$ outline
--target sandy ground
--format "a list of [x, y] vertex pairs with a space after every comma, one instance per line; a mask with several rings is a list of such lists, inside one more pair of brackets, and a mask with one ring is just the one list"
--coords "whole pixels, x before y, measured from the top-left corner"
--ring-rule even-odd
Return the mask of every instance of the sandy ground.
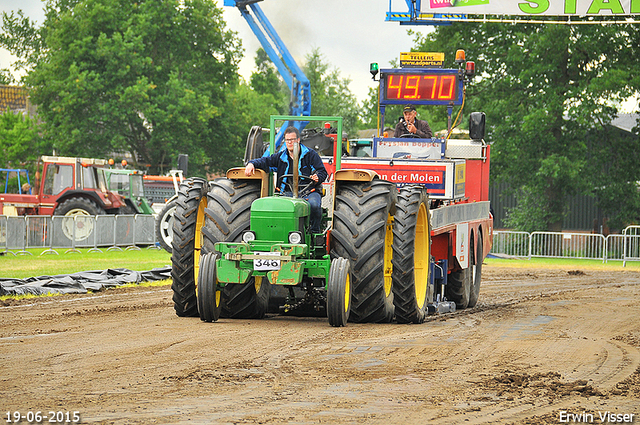
[[0, 413], [4, 423], [16, 413], [43, 412], [43, 423], [61, 423], [62, 414], [77, 412], [82, 423], [323, 424], [532, 424], [640, 422], [640, 272], [520, 269], [498, 265], [485, 266], [480, 299], [477, 308], [429, 318], [423, 325], [373, 324], [350, 324], [345, 328], [331, 328], [326, 319], [271, 316], [263, 320], [223, 320], [207, 324], [196, 318], [179, 318], [174, 314], [169, 287], [118, 289], [95, 294], [8, 302], [0, 308]]

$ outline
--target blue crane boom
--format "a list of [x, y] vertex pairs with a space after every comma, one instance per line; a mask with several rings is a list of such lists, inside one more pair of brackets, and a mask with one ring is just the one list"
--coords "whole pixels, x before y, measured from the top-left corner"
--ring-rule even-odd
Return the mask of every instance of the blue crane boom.
[[[258, 4], [261, 0], [224, 0], [224, 6], [237, 7], [243, 17], [257, 38], [289, 88], [291, 92], [289, 113], [293, 116], [311, 116], [311, 103], [310, 82], [291, 54]], [[280, 146], [283, 136], [284, 129], [280, 129], [276, 137], [277, 150]], [[307, 122], [296, 121], [292, 124], [300, 130], [306, 126]]]

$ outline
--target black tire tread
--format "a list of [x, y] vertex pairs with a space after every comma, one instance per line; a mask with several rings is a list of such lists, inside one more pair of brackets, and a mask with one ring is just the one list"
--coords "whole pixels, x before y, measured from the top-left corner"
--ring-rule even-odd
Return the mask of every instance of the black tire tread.
[[426, 306], [429, 300], [425, 300], [423, 307], [417, 304], [415, 288], [416, 279], [415, 274], [415, 243], [418, 212], [421, 204], [428, 206], [428, 200], [425, 190], [419, 186], [406, 186], [400, 189], [398, 196], [397, 211], [394, 217], [393, 244], [393, 257], [392, 261], [393, 267], [392, 277], [396, 322], [401, 323], [423, 323], [426, 315]]
[[345, 326], [348, 320], [349, 306], [344, 305], [345, 294], [348, 289], [347, 284], [349, 277], [349, 263], [347, 259], [343, 258], [334, 258], [331, 263], [329, 278], [327, 284], [327, 304], [326, 308], [330, 326], [337, 327]]
[[477, 235], [477, 239], [476, 248], [472, 260], [476, 266], [476, 270], [475, 275], [471, 289], [469, 298], [468, 307], [469, 308], [475, 307], [478, 301], [481, 282], [483, 257], [483, 240], [482, 235], [479, 231]]
[[[243, 233], [250, 228], [250, 208], [254, 200], [259, 198], [261, 190], [260, 182], [255, 180], [233, 180], [225, 178], [219, 178], [210, 183], [210, 189], [207, 195], [208, 201], [205, 210], [205, 224], [202, 230], [203, 236], [203, 253], [213, 252], [215, 243], [240, 241]], [[267, 310], [270, 291], [270, 285], [267, 279], [263, 278], [260, 291], [256, 294], [254, 278], [252, 276], [245, 284], [227, 284], [223, 289], [221, 317], [249, 319], [263, 318]]]
[[356, 322], [390, 322], [393, 318], [393, 294], [386, 295], [384, 284], [384, 258], [386, 225], [388, 216], [395, 210], [396, 196], [395, 184], [375, 178], [372, 182], [342, 182], [336, 195], [333, 222], [331, 249], [331, 258], [342, 257], [349, 260], [351, 273], [351, 311], [349, 320]]
[[54, 215], [64, 215], [68, 212], [73, 209], [83, 209], [89, 213], [88, 215], [104, 215], [105, 211], [94, 201], [90, 199], [82, 197], [74, 197], [65, 200], [57, 206], [55, 210]]
[[198, 317], [194, 265], [195, 255], [199, 256], [201, 252], [195, 252], [195, 241], [197, 214], [200, 201], [206, 191], [207, 181], [201, 178], [190, 178], [183, 181], [179, 188], [173, 225], [172, 256], [172, 269], [171, 273], [173, 281], [172, 285], [174, 306], [177, 315], [181, 317]]
[[216, 279], [216, 259], [214, 253], [209, 253], [202, 256], [200, 263], [200, 267], [199, 280], [197, 288], [197, 298], [199, 315], [201, 320], [205, 322], [213, 322], [217, 321], [220, 315], [220, 306], [216, 306], [216, 294], [218, 291], [218, 287]]
[[246, 283], [242, 284], [227, 284], [223, 291], [221, 317], [237, 319], [260, 319], [264, 318], [268, 307], [270, 292], [270, 284], [267, 278], [263, 276], [259, 292], [255, 291], [255, 277], [250, 277]]
[[[456, 309], [464, 309], [468, 308], [472, 289], [471, 262], [470, 262], [467, 268], [450, 273], [448, 276], [447, 284], [445, 288], [445, 295], [448, 300], [454, 301], [456, 305]], [[473, 249], [473, 244], [470, 248], [471, 252]]]

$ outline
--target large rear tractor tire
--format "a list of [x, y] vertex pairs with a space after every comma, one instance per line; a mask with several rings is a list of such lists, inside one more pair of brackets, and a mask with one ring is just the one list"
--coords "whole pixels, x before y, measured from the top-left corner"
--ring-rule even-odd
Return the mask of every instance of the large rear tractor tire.
[[393, 261], [392, 284], [394, 299], [396, 319], [398, 323], [422, 323], [426, 318], [428, 301], [432, 301], [433, 294], [429, 294], [429, 262], [431, 245], [428, 206], [428, 200], [425, 189], [419, 186], [408, 186], [402, 188], [398, 196], [397, 211], [394, 218], [393, 245]]
[[252, 202], [259, 198], [261, 189], [259, 181], [251, 180], [232, 180], [225, 178], [219, 178], [210, 183], [210, 188], [207, 194], [207, 206], [205, 210], [205, 226], [202, 231], [203, 235], [203, 249], [207, 252], [213, 252], [215, 243], [241, 241], [242, 233], [250, 228], [250, 210]]
[[183, 181], [179, 188], [174, 216], [172, 246], [172, 269], [171, 273], [173, 280], [172, 284], [174, 307], [177, 315], [181, 317], [198, 317], [198, 311], [196, 289], [196, 284], [198, 277], [201, 243], [201, 233], [204, 220], [204, 210], [206, 203], [206, 197], [207, 181], [200, 178], [190, 178]]
[[168, 201], [156, 217], [155, 226], [156, 239], [162, 248], [172, 254], [173, 224], [173, 214], [175, 213], [176, 205], [175, 201], [177, 198], [177, 194]]
[[260, 319], [264, 318], [268, 308], [271, 286], [267, 278], [262, 276], [252, 276], [245, 284], [227, 284], [224, 288], [222, 300], [222, 317], [237, 319]]
[[[54, 215], [66, 216], [62, 223], [62, 230], [64, 235], [69, 239], [77, 242], [85, 240], [89, 238], [93, 232], [95, 227], [95, 221], [92, 217], [98, 215], [104, 215], [105, 211], [95, 202], [87, 198], [76, 197], [68, 199], [59, 204], [54, 211]], [[80, 217], [75, 220], [74, 217]]]
[[[250, 210], [252, 202], [260, 197], [261, 188], [259, 181], [251, 180], [232, 180], [225, 178], [220, 178], [210, 183], [210, 189], [207, 195], [207, 206], [205, 210], [205, 225], [202, 231], [203, 235], [203, 252], [213, 252], [215, 243], [240, 241], [243, 233], [250, 228]], [[222, 317], [235, 318], [262, 318], [266, 314], [270, 295], [270, 284], [266, 278], [258, 277], [252, 277], [243, 284], [228, 284], [224, 286], [222, 301]]]
[[331, 263], [327, 287], [327, 313], [330, 326], [338, 327], [346, 326], [350, 311], [351, 299], [350, 282], [349, 263], [347, 259], [343, 258], [334, 258]]
[[483, 241], [482, 236], [478, 231], [477, 238], [476, 248], [471, 259], [473, 263], [471, 270], [472, 282], [468, 306], [469, 309], [476, 306], [479, 296], [482, 272], [483, 254]]
[[207, 322], [214, 322], [218, 320], [220, 316], [222, 300], [222, 291], [218, 284], [216, 269], [216, 258], [215, 253], [208, 253], [203, 255], [200, 261], [200, 270], [198, 276], [197, 295], [198, 311], [201, 320]]
[[[448, 278], [448, 282], [445, 291], [446, 298], [456, 303], [456, 309], [465, 309], [469, 307], [472, 307], [471, 302], [475, 284], [474, 285], [475, 275], [477, 268], [473, 263], [475, 258], [470, 258], [468, 267], [458, 271], [450, 273]], [[472, 256], [476, 254], [474, 241], [472, 236], [469, 242], [469, 252], [474, 253]], [[477, 290], [479, 291], [479, 280]], [[477, 296], [475, 301], [477, 302]]]
[[349, 260], [351, 273], [351, 312], [348, 320], [355, 322], [389, 322], [393, 319], [394, 311], [391, 272], [392, 245], [393, 237], [392, 229], [397, 197], [396, 186], [392, 183], [377, 179], [370, 182], [341, 182], [335, 198], [331, 247], [331, 258], [343, 257]]

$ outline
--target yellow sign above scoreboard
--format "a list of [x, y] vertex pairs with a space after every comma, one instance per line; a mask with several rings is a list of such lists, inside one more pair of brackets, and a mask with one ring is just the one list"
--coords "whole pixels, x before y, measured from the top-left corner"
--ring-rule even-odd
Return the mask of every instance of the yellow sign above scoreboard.
[[414, 67], [427, 68], [431, 68], [442, 67], [444, 62], [444, 53], [411, 52], [400, 53], [400, 66], [408, 68]]

